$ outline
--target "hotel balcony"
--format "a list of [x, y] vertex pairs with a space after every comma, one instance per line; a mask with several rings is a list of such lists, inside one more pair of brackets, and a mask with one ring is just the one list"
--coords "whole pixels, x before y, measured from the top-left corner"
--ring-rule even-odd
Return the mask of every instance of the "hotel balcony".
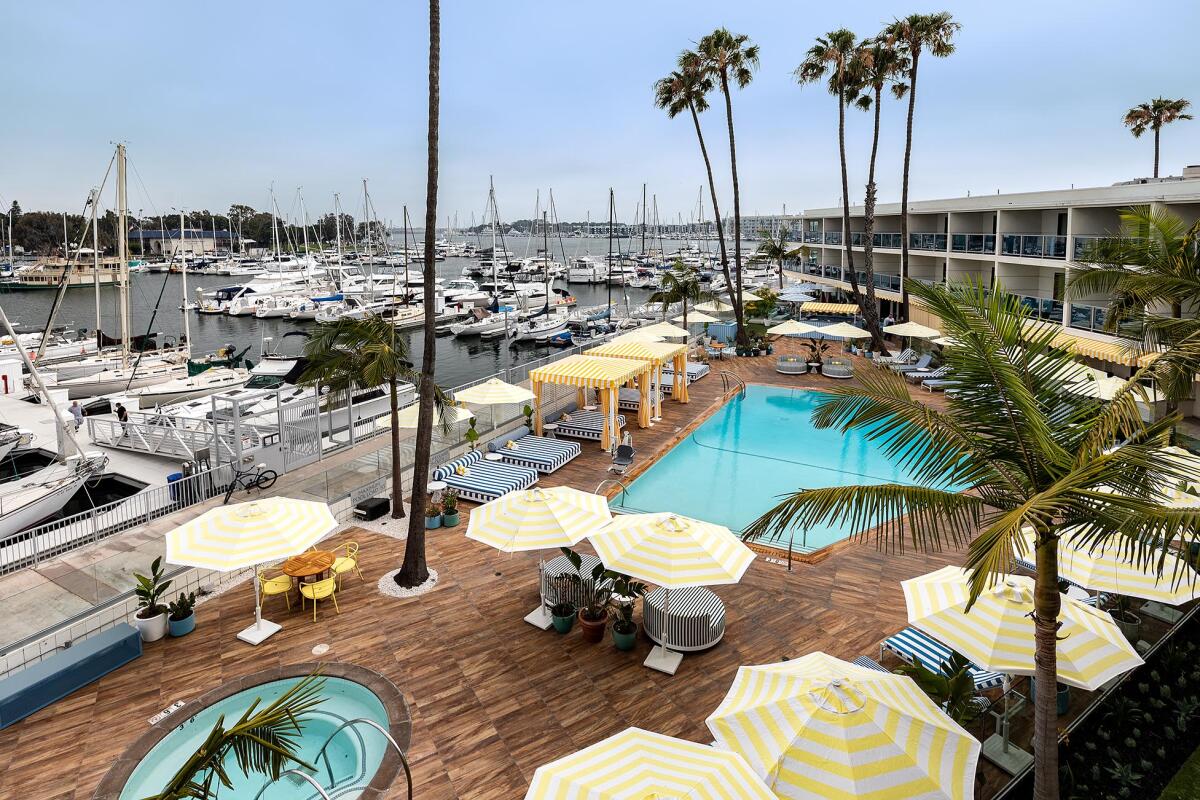
[[921, 232], [915, 233], [909, 233], [909, 246], [910, 250], [917, 250], [941, 252], [945, 252], [947, 248], [948, 235], [944, 233]]
[[951, 235], [951, 252], [960, 253], [970, 253], [994, 255], [996, 251], [996, 235], [990, 234], [955, 233]]
[[1020, 294], [1008, 292], [1010, 296], [1016, 297], [1032, 319], [1038, 319], [1053, 322], [1060, 325], [1064, 324], [1064, 317], [1065, 307], [1063, 301], [1047, 297]]
[[1067, 250], [1065, 235], [1022, 234], [1006, 233], [1001, 235], [1001, 254], [1020, 257], [1033, 258], [1065, 259]]
[[842, 234], [840, 231], [829, 231], [824, 233], [824, 244], [829, 245], [840, 245], [843, 243]]
[[804, 244], [821, 244], [823, 241], [823, 236], [821, 232], [817, 231], [804, 231], [802, 240]]

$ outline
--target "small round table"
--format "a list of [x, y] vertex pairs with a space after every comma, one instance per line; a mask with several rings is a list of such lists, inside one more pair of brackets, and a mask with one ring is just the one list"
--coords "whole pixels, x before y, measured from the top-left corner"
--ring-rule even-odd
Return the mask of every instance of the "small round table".
[[308, 579], [314, 580], [329, 570], [336, 560], [336, 554], [330, 551], [314, 550], [291, 557], [285, 561], [281, 568], [283, 573], [304, 582]]
[[498, 462], [503, 460], [503, 454], [496, 452], [487, 452], [484, 457], [487, 461]]
[[582, 408], [583, 411], [595, 411], [599, 408], [595, 405], [584, 405]]
[[447, 482], [437, 480], [427, 482], [427, 492], [433, 502], [439, 502], [442, 498], [442, 494], [448, 486]]
[[543, 430], [547, 438], [554, 439], [556, 438], [555, 432], [557, 431], [559, 427], [558, 423], [543, 423]]

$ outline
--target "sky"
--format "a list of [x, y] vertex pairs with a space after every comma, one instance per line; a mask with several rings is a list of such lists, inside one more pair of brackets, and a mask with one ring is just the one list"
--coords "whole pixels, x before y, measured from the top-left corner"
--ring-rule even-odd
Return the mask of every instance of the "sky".
[[[528, 218], [551, 191], [561, 220], [607, 219], [608, 188], [615, 190], [618, 219], [631, 220], [645, 183], [663, 222], [695, 218], [704, 172], [693, 128], [686, 116], [670, 119], [652, 103], [652, 83], [672, 70], [678, 52], [722, 24], [761, 45], [761, 64], [752, 84], [733, 96], [743, 215], [835, 205], [840, 194], [835, 100], [820, 86], [798, 87], [791, 75], [815, 37], [840, 26], [870, 36], [895, 16], [946, 9], [962, 23], [956, 51], [948, 60], [922, 59], [919, 75], [911, 188], [912, 199], [1101, 185], [1151, 174], [1152, 141], [1133, 139], [1120, 122], [1125, 109], [1156, 96], [1200, 98], [1194, 59], [1200, 4], [1193, 1], [947, 2], [929, 6], [898, 2], [823, 3], [685, 0], [566, 2], [447, 0], [442, 3], [441, 148], [438, 222], [482, 220], [492, 175], [502, 219]], [[398, 223], [405, 203], [416, 220], [424, 216], [428, 5], [420, 2], [140, 2], [63, 2], [7, 3], [0, 39], [7, 75], [0, 140], [0, 204], [18, 200], [24, 209], [80, 209], [90, 188], [99, 185], [118, 139], [129, 146], [131, 209], [148, 214], [183, 208], [222, 210], [237, 202], [267, 210], [272, 185], [283, 212], [293, 215], [300, 186], [311, 216], [330, 210], [337, 191], [347, 212], [360, 216], [365, 177], [379, 217]], [[877, 179], [881, 203], [899, 199], [905, 107], [890, 100], [884, 106]], [[1200, 120], [1172, 124], [1163, 134], [1162, 172], [1169, 175], [1200, 159]], [[732, 207], [723, 105], [717, 97], [702, 120], [725, 212]], [[861, 201], [871, 134], [869, 114], [850, 112], [847, 139], [852, 201]]]

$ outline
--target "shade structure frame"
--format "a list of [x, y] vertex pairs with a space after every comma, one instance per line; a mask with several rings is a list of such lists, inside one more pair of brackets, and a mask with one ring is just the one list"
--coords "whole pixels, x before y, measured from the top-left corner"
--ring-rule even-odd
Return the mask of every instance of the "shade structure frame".
[[617, 390], [640, 375], [649, 381], [650, 363], [645, 361], [578, 354], [530, 371], [529, 378], [534, 396], [534, 434], [541, 436], [543, 429], [542, 399], [544, 384], [549, 383], [577, 388], [597, 390], [604, 419], [600, 442], [601, 450], [613, 450], [617, 429]]
[[[654, 375], [653, 383], [660, 388], [654, 403], [653, 416], [660, 419], [662, 415], [662, 368], [668, 360], [672, 362], [674, 368], [672, 391], [672, 399], [684, 405], [690, 400], [686, 386], [687, 345], [680, 343], [673, 343], [632, 339], [623, 341], [619, 339], [585, 351], [585, 355], [627, 359], [639, 361], [649, 361]], [[643, 394], [641, 403], [645, 403], [647, 395]]]

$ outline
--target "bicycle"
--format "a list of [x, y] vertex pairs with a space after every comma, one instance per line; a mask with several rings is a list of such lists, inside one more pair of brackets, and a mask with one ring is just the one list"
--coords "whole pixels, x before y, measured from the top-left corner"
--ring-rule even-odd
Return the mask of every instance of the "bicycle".
[[224, 504], [228, 504], [235, 491], [240, 488], [244, 489], [247, 493], [254, 489], [262, 490], [270, 488], [278, 478], [278, 474], [275, 470], [267, 469], [265, 463], [260, 463], [255, 465], [254, 471], [237, 469], [231, 480], [225, 495]]

